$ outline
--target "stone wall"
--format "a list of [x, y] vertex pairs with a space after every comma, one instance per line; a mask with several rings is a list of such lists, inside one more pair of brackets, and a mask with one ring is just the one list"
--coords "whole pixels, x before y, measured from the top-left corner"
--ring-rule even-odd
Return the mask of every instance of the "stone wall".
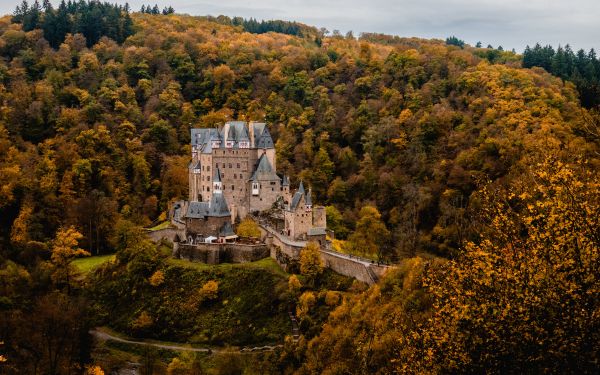
[[238, 244], [213, 244], [205, 243], [192, 245], [191, 244], [174, 244], [173, 255], [176, 258], [188, 260], [194, 262], [200, 262], [209, 264], [232, 263], [242, 263], [256, 261], [270, 256], [268, 245], [262, 244], [258, 245]]
[[263, 211], [268, 210], [272, 208], [273, 204], [282, 194], [281, 181], [278, 179], [274, 180], [259, 180], [259, 195], [255, 196], [251, 194], [251, 182], [248, 182], [249, 200], [249, 208], [250, 212], [259, 211]]
[[316, 227], [325, 228], [327, 227], [326, 216], [326, 211], [325, 207], [321, 206], [317, 206], [313, 207], [313, 226]]
[[377, 280], [369, 273], [368, 268], [370, 266], [358, 261], [353, 261], [345, 257], [336, 254], [332, 252], [321, 251], [321, 258], [324, 262], [325, 266], [340, 274], [352, 277], [368, 284], [374, 284]]
[[[371, 285], [378, 281], [389, 267], [384, 265], [378, 265], [367, 260], [357, 257], [351, 257], [347, 255], [328, 250], [321, 248], [321, 257], [325, 265], [340, 274], [353, 278]], [[286, 271], [290, 270], [290, 265], [293, 266], [300, 256], [300, 252], [306, 245], [307, 241], [294, 241], [279, 234], [273, 229], [260, 226], [262, 237], [270, 248], [270, 254]]]
[[189, 235], [201, 234], [205, 236], [212, 236], [219, 237], [219, 230], [222, 228], [224, 224], [231, 221], [231, 217], [227, 216], [225, 217], [207, 217], [206, 219], [198, 218], [186, 218], [186, 233]]

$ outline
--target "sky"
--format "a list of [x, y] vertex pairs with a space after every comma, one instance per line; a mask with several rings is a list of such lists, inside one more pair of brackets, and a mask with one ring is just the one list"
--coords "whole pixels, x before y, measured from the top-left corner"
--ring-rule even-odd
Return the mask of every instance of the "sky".
[[[195, 0], [128, 0], [132, 9], [138, 11], [142, 4], [158, 4], [161, 9], [165, 6], [172, 5], [178, 13], [187, 13], [193, 15], [221, 15], [251, 17], [259, 19], [278, 19], [301, 22], [312, 26], [323, 27], [331, 31], [338, 30], [344, 34], [351, 29], [356, 37], [362, 32], [377, 32], [408, 37], [438, 38], [442, 39], [454, 35], [474, 46], [480, 40], [485, 47], [489, 44], [495, 47], [501, 46], [505, 49], [516, 49], [519, 53], [528, 45], [540, 44], [564, 45], [568, 43], [575, 49], [600, 49], [600, 0], [343, 0], [223, 0], [217, 1]], [[0, 13], [11, 13], [21, 0], [0, 0]], [[125, 3], [125, 0], [108, 0], [112, 3]], [[59, 1], [53, 0], [54, 5]]]

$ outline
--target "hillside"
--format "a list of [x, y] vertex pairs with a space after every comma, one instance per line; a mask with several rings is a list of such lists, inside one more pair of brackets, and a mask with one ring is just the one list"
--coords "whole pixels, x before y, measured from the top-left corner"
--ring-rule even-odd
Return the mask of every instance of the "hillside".
[[[136, 32], [121, 45], [105, 38], [89, 49], [79, 35], [69, 36], [57, 50], [50, 48], [39, 30], [24, 32], [6, 16], [0, 24], [0, 46], [2, 79], [0, 148], [2, 177], [2, 234], [7, 247], [48, 240], [60, 225], [75, 224], [84, 233], [83, 246], [98, 254], [114, 247], [109, 241], [117, 218], [125, 218], [143, 225], [152, 222], [171, 200], [185, 196], [190, 126], [214, 126], [231, 118], [264, 119], [271, 124], [281, 171], [312, 186], [317, 201], [330, 206], [331, 227], [343, 238], [352, 231], [362, 205], [367, 201], [377, 206], [393, 236], [385, 252], [389, 258], [426, 251], [446, 256], [452, 254], [462, 239], [472, 235], [466, 210], [475, 187], [482, 180], [500, 178], [549, 136], [568, 154], [569, 148], [584, 142], [573, 134], [584, 119], [573, 87], [541, 71], [514, 68], [515, 63], [492, 65], [478, 57], [474, 48], [462, 49], [435, 41], [400, 39], [385, 44], [337, 37], [325, 38], [318, 46], [313, 40], [273, 33], [256, 35], [197, 16], [132, 14]], [[23, 223], [21, 232], [11, 230], [14, 222]]]
[[[598, 313], [599, 269], [598, 114], [581, 107], [575, 86], [538, 68], [523, 69], [518, 54], [449, 45], [441, 41], [367, 34], [359, 38], [321, 35], [315, 28], [302, 26], [299, 36], [272, 32], [247, 33], [241, 20], [181, 15], [124, 14], [132, 23], [118, 43], [103, 35], [63, 34], [48, 43], [44, 30], [16, 23], [8, 16], [0, 19], [0, 309], [5, 317], [0, 323], [0, 354], [14, 361], [5, 367], [8, 373], [19, 373], [19, 364], [68, 372], [90, 362], [89, 326], [103, 323], [133, 336], [217, 345], [275, 342], [288, 332], [287, 303], [297, 306], [302, 337], [252, 365], [261, 373], [436, 373], [527, 372], [592, 373], [598, 361]], [[339, 239], [348, 239], [349, 250], [399, 263], [399, 268], [367, 291], [327, 272], [314, 280], [289, 278], [267, 267], [190, 268], [165, 259], [158, 248], [141, 239], [139, 228], [156, 222], [172, 202], [187, 196], [190, 127], [213, 127], [233, 119], [266, 121], [276, 143], [278, 170], [312, 187], [314, 203], [327, 205], [328, 225]], [[88, 252], [93, 256], [115, 253], [115, 261], [104, 263], [84, 278], [78, 276], [71, 259]], [[58, 348], [59, 358], [48, 356], [45, 347]], [[73, 4], [72, 15], [85, 12]]]

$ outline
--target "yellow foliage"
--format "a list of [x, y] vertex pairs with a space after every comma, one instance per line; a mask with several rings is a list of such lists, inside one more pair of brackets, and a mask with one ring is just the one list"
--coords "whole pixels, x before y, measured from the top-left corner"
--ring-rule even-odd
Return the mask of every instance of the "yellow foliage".
[[94, 365], [86, 368], [85, 375], [104, 375], [105, 373], [100, 366]]
[[242, 237], [257, 238], [261, 238], [261, 233], [258, 225], [255, 221], [248, 217], [246, 217], [238, 226], [236, 232], [238, 236]]
[[11, 230], [11, 242], [16, 243], [23, 243], [29, 240], [28, 232], [28, 225], [33, 209], [31, 205], [26, 203], [22, 206], [18, 216], [13, 223]]
[[327, 291], [325, 295], [325, 301], [326, 305], [331, 306], [337, 306], [340, 300], [340, 293], [335, 291]]
[[304, 249], [301, 250], [300, 255], [300, 268], [301, 274], [306, 276], [313, 280], [322, 273], [324, 265], [320, 255], [320, 250], [319, 245], [314, 242], [309, 242]]
[[218, 281], [212, 280], [208, 280], [202, 287], [200, 293], [201, 297], [206, 300], [212, 300], [218, 298], [218, 285], [219, 287]]
[[183, 361], [180, 358], [176, 357], [172, 359], [167, 368], [167, 374], [170, 375], [182, 375], [189, 374], [191, 369], [191, 366], [187, 363]]
[[296, 310], [297, 317], [302, 317], [306, 315], [310, 312], [311, 308], [316, 304], [316, 297], [314, 293], [310, 291], [306, 291], [301, 295], [299, 299], [299, 303]]
[[131, 323], [131, 327], [134, 329], [138, 330], [142, 330], [149, 327], [153, 325], [154, 321], [150, 314], [146, 311], [142, 311], [138, 317]]
[[72, 279], [73, 272], [71, 263], [77, 256], [90, 256], [90, 253], [78, 247], [78, 242], [84, 236], [75, 229], [73, 226], [66, 228], [62, 228], [57, 231], [53, 244], [51, 257], [51, 261], [54, 268], [52, 279], [57, 283], [65, 283], [69, 289]]
[[288, 289], [290, 293], [295, 294], [300, 290], [302, 286], [300, 281], [296, 275], [291, 275], [288, 279]]
[[164, 273], [160, 270], [156, 270], [149, 279], [149, 283], [153, 286], [155, 286], [155, 287], [160, 285], [163, 284], [165, 278]]

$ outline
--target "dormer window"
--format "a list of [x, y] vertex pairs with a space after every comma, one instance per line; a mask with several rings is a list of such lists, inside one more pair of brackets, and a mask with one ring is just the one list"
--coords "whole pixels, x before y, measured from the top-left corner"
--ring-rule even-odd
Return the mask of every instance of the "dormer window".
[[234, 141], [227, 141], [226, 144], [226, 148], [232, 148], [234, 144]]
[[252, 185], [252, 195], [259, 195], [259, 183], [257, 182], [253, 182]]
[[249, 142], [247, 141], [240, 141], [239, 144], [239, 148], [243, 149], [245, 148], [249, 148]]

